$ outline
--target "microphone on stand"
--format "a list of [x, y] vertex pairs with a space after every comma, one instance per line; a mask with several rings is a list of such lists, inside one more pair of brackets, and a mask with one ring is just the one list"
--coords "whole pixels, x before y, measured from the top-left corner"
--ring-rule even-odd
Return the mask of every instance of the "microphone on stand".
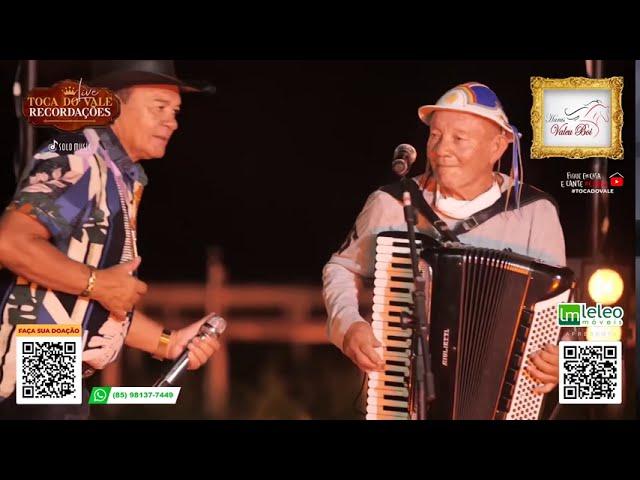
[[[154, 387], [167, 387], [174, 386], [186, 371], [189, 361], [189, 351], [186, 347], [184, 351], [181, 355], [174, 363], [170, 370], [155, 382]], [[223, 333], [226, 328], [226, 321], [221, 317], [215, 313], [211, 313], [205, 317], [207, 319], [201, 326], [198, 332], [194, 338], [203, 336], [206, 337], [213, 336], [217, 338]]]
[[411, 345], [412, 358], [410, 368], [414, 380], [411, 387], [411, 394], [412, 398], [410, 403], [411, 415], [420, 420], [426, 419], [428, 408], [435, 398], [435, 385], [431, 361], [431, 349], [429, 341], [429, 326], [428, 312], [426, 308], [425, 279], [419, 268], [420, 255], [418, 251], [416, 240], [416, 232], [417, 218], [415, 209], [412, 203], [411, 190], [412, 179], [406, 177], [417, 156], [415, 148], [408, 144], [400, 144], [395, 150], [392, 164], [392, 168], [395, 174], [401, 177], [400, 181], [403, 191], [403, 205], [404, 215], [407, 226], [414, 291], [412, 292], [413, 310], [412, 340]]
[[416, 159], [417, 153], [414, 147], [409, 144], [399, 144], [394, 151], [392, 166], [392, 169], [395, 174], [402, 177], [406, 175], [415, 161]]

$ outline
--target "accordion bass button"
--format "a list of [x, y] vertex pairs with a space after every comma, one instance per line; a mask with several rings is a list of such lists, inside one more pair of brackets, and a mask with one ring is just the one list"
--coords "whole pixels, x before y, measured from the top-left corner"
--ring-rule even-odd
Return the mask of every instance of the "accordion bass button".
[[509, 382], [505, 382], [502, 393], [510, 399], [513, 395], [515, 389], [515, 385]]
[[529, 335], [530, 328], [524, 325], [520, 325], [519, 329], [518, 330], [518, 338], [525, 340], [528, 338], [528, 333]]
[[512, 358], [510, 364], [510, 368], [517, 370], [519, 369], [522, 361], [523, 356], [522, 355], [515, 354]]
[[530, 327], [532, 323], [534, 312], [530, 310], [525, 308], [522, 312], [521, 317], [521, 325], [526, 327]]
[[509, 409], [511, 405], [511, 399], [509, 398], [504, 398], [504, 397], [500, 399], [498, 406], [498, 410], [502, 412], [508, 412]]

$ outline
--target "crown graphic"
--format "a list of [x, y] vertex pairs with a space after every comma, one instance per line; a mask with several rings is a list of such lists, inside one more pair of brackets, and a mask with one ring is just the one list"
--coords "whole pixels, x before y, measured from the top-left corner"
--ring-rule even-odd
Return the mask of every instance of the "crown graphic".
[[62, 89], [62, 93], [67, 96], [74, 95], [75, 95], [76, 91], [72, 86], [67, 86]]

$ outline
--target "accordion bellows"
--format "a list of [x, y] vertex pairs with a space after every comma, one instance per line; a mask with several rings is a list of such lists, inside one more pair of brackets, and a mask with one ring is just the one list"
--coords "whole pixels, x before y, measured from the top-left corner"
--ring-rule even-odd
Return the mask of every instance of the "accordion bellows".
[[[427, 419], [543, 419], [545, 395], [534, 393], [535, 382], [526, 371], [524, 359], [547, 343], [557, 343], [560, 333], [556, 311], [558, 302], [568, 302], [574, 287], [574, 276], [570, 269], [548, 265], [510, 251], [479, 248], [457, 243], [443, 246], [423, 235], [418, 235], [421, 272], [426, 278], [426, 308], [430, 329], [429, 340], [437, 398], [429, 405]], [[411, 360], [412, 331], [402, 320], [403, 314], [410, 315], [413, 311], [413, 283], [409, 245], [406, 232], [384, 232], [377, 235], [372, 325], [375, 335], [382, 344], [380, 348], [385, 364], [384, 372], [369, 373], [367, 396], [367, 419], [414, 419], [416, 400], [412, 395]]]

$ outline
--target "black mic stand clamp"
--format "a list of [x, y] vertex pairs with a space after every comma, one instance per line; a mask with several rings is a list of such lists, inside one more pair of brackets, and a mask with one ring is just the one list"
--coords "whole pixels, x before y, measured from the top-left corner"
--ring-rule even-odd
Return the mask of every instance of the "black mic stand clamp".
[[431, 355], [429, 337], [430, 323], [427, 316], [425, 288], [426, 284], [424, 276], [419, 272], [419, 256], [417, 250], [415, 228], [417, 221], [416, 210], [412, 203], [410, 191], [408, 184], [412, 179], [407, 179], [406, 174], [402, 176], [404, 214], [407, 225], [414, 286], [414, 290], [412, 294], [414, 309], [409, 322], [402, 322], [412, 328], [411, 359], [410, 413], [419, 420], [426, 420], [429, 404], [435, 400], [435, 385], [431, 362]]

